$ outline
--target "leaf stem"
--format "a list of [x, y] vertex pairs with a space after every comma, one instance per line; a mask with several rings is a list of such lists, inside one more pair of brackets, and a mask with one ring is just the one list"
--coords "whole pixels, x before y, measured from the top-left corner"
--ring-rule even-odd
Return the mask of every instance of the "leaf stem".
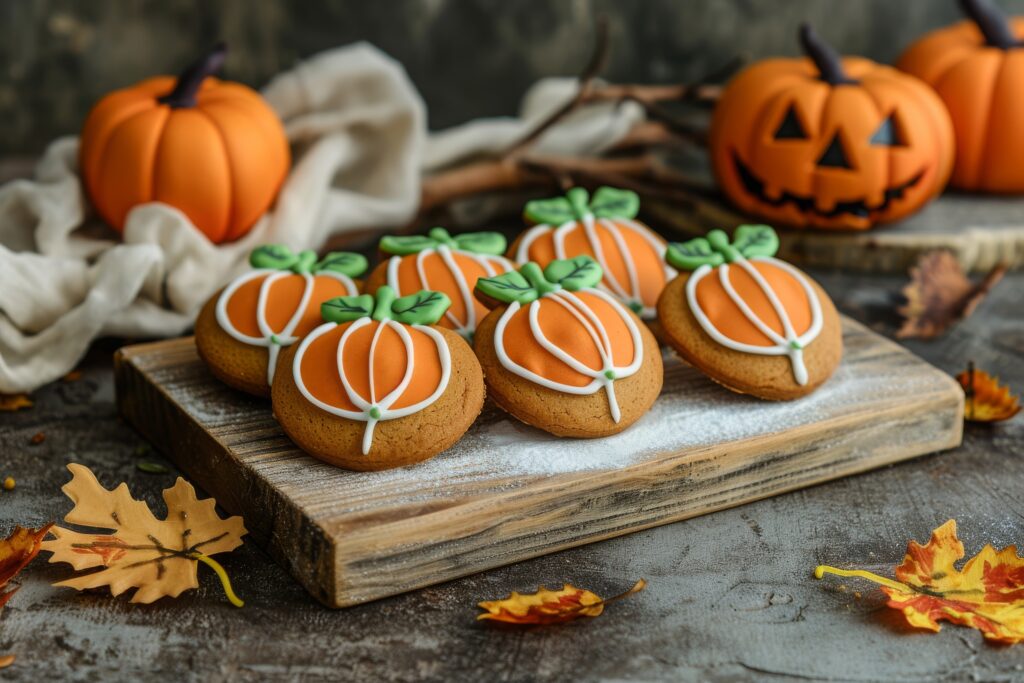
[[820, 565], [815, 568], [814, 573], [815, 578], [821, 580], [825, 574], [831, 574], [848, 577], [859, 577], [898, 590], [906, 592], [915, 592], [912, 588], [902, 583], [873, 573], [865, 570], [846, 570], [826, 565]]
[[234, 593], [228, 576], [224, 568], [216, 561], [210, 557], [198, 552], [192, 552], [191, 557], [205, 564], [215, 571], [222, 584], [223, 589], [230, 603], [236, 607], [240, 608], [244, 606], [244, 602]]

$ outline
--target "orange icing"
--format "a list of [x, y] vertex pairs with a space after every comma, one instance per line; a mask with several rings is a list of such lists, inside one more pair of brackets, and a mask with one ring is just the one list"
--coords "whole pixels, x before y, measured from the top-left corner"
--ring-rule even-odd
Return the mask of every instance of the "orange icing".
[[[581, 374], [557, 358], [541, 345], [533, 335], [529, 321], [530, 304], [524, 306], [514, 314], [505, 327], [503, 345], [510, 359], [520, 366], [549, 380], [571, 386], [587, 386], [593, 382], [593, 377]], [[596, 371], [601, 371], [602, 365], [599, 352], [585, 326], [562, 305], [550, 298], [541, 298], [539, 302], [538, 323], [546, 338], [581, 363]], [[574, 293], [598, 318], [607, 332], [611, 345], [614, 365], [625, 366], [632, 363], [635, 352], [630, 331], [623, 319], [608, 302], [586, 291]]]
[[[432, 249], [422, 256], [423, 269], [428, 282], [421, 281], [417, 265], [418, 253], [399, 257], [397, 291], [404, 294], [412, 293], [424, 289], [442, 292], [449, 296], [451, 303], [447, 313], [464, 324], [467, 320], [467, 304], [474, 306], [477, 321], [482, 320], [490, 310], [470, 295], [470, 301], [466, 301], [455, 277], [440, 254]], [[451, 256], [464, 276], [470, 293], [479, 278], [490, 276], [474, 257], [452, 251]], [[450, 329], [457, 329], [455, 323], [446, 314], [436, 325]], [[491, 264], [497, 274], [507, 272], [499, 259], [492, 259]], [[477, 258], [489, 258], [477, 254]]]
[[[339, 374], [338, 347], [342, 336], [355, 322], [341, 324], [318, 337], [307, 347], [299, 369], [303, 384], [313, 397], [336, 408], [360, 412], [347, 396]], [[413, 376], [405, 390], [389, 409], [395, 410], [410, 406], [428, 398], [441, 384], [443, 371], [436, 344], [429, 336], [411, 326], [402, 325], [411, 337], [413, 345]], [[392, 327], [388, 326], [380, 333], [374, 353], [372, 377], [375, 401], [379, 401], [400, 385], [407, 368], [408, 358], [406, 348], [399, 335]], [[374, 335], [383, 322], [372, 321], [356, 329], [346, 340], [341, 366], [352, 389], [367, 402], [371, 402], [370, 348]]]
[[[721, 284], [720, 269], [715, 269], [699, 281], [696, 286], [697, 301], [712, 325], [727, 337], [737, 342], [757, 346], [772, 347], [778, 345], [755, 326], [731, 299]], [[786, 311], [797, 336], [804, 334], [812, 326], [812, 316], [810, 302], [801, 284], [793, 275], [770, 263], [761, 261], [749, 261], [750, 265], [764, 277]], [[785, 336], [782, 323], [764, 291], [750, 275], [739, 266], [733, 265], [728, 268], [729, 281], [740, 297], [767, 326], [779, 334]]]
[[[265, 319], [273, 332], [280, 333], [295, 314], [305, 288], [305, 281], [302, 275], [289, 274], [275, 280], [270, 287], [264, 313]], [[243, 334], [254, 337], [263, 337], [257, 322], [258, 296], [265, 279], [273, 273], [263, 277], [256, 277], [244, 283], [233, 293], [226, 306], [228, 318], [233, 326]], [[313, 275], [313, 290], [303, 315], [292, 334], [298, 337], [306, 335], [322, 322], [319, 304], [328, 299], [349, 294], [345, 284], [334, 277], [323, 275]]]
[[[578, 222], [568, 230], [563, 242], [564, 255], [560, 256], [555, 252], [554, 233], [558, 226], [550, 226], [530, 243], [526, 258], [519, 261], [535, 261], [543, 268], [557, 258], [571, 258], [582, 255], [588, 255], [599, 261], [606, 272], [610, 272], [621, 286], [629, 290], [630, 278], [624, 256], [609, 230], [598, 220], [593, 223], [603, 253], [603, 263], [591, 247], [582, 222]], [[645, 306], [653, 307], [667, 282], [667, 276], [662, 255], [646, 240], [632, 228], [612, 219], [606, 219], [619, 226], [621, 235], [634, 264], [640, 290], [639, 294]], [[651, 236], [664, 245], [664, 240], [650, 230]], [[602, 284], [612, 289], [606, 274]]]

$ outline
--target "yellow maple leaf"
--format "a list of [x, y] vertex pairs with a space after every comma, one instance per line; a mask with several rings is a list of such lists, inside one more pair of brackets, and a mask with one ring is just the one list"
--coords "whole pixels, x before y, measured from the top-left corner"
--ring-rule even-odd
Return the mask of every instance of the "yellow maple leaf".
[[626, 592], [605, 600], [588, 590], [581, 589], [565, 583], [560, 590], [549, 590], [542, 586], [535, 594], [522, 594], [513, 591], [506, 599], [478, 603], [479, 607], [487, 611], [478, 615], [477, 620], [491, 620], [516, 624], [549, 624], [566, 622], [583, 616], [596, 617], [602, 614], [605, 605], [643, 590], [646, 585], [645, 579], [640, 579]]
[[87, 466], [69, 464], [73, 477], [61, 490], [76, 504], [64, 519], [67, 523], [114, 531], [110, 534], [83, 533], [59, 527], [51, 529], [52, 538], [43, 542], [42, 549], [53, 553], [49, 561], [70, 563], [76, 570], [103, 568], [54, 584], [82, 590], [107, 585], [115, 596], [131, 588], [137, 588], [131, 602], [150, 603], [164, 596], [175, 597], [186, 590], [198, 587], [197, 561], [202, 561], [216, 571], [231, 602], [239, 607], [243, 604], [234, 594], [223, 568], [208, 556], [213, 554], [230, 551], [242, 544], [241, 537], [247, 533], [241, 517], [220, 518], [215, 509], [216, 502], [211, 498], [198, 501], [193, 487], [181, 478], [163, 493], [168, 512], [166, 520], [158, 520], [143, 501], [133, 499], [126, 484], [122, 483], [112, 491], [105, 489]]
[[977, 422], [994, 422], [1010, 419], [1021, 410], [1019, 398], [1011, 393], [1008, 386], [1001, 385], [998, 379], [983, 370], [975, 368], [973, 362], [969, 362], [967, 370], [956, 377], [965, 392], [965, 420]]
[[979, 629], [987, 639], [1008, 643], [1024, 641], [1024, 558], [1019, 557], [1015, 545], [997, 551], [989, 544], [957, 570], [955, 564], [965, 556], [964, 546], [956, 536], [956, 520], [949, 520], [934, 531], [928, 543], [924, 546], [911, 540], [903, 562], [894, 570], [897, 581], [862, 570], [845, 570], [822, 565], [815, 569], [815, 577], [821, 579], [825, 573], [864, 578], [882, 584], [882, 591], [889, 596], [888, 605], [901, 611], [908, 623], [916, 627], [939, 631], [941, 619]]

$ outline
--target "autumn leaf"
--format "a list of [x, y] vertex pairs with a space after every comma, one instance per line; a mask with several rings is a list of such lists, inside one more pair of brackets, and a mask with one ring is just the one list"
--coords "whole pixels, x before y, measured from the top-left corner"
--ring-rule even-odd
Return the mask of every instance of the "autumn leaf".
[[815, 577], [820, 579], [826, 574], [864, 578], [882, 585], [881, 590], [889, 596], [888, 606], [901, 611], [909, 625], [934, 631], [940, 631], [940, 619], [979, 629], [988, 639], [1006, 643], [1015, 643], [1024, 640], [1024, 558], [1019, 557], [1015, 545], [997, 551], [988, 544], [958, 570], [954, 564], [965, 556], [964, 547], [957, 537], [955, 520], [949, 520], [934, 531], [929, 542], [923, 546], [911, 540], [903, 562], [895, 568], [896, 581], [862, 570], [845, 570], [822, 565], [815, 569]]
[[215, 510], [216, 503], [212, 498], [197, 500], [194, 488], [181, 478], [163, 493], [168, 512], [166, 520], [158, 520], [144, 502], [133, 499], [125, 483], [110, 491], [105, 489], [86, 466], [69, 464], [73, 477], [62, 489], [76, 505], [65, 518], [67, 523], [114, 531], [110, 534], [82, 533], [59, 527], [51, 529], [52, 538], [43, 542], [43, 549], [53, 553], [49, 562], [67, 562], [77, 570], [103, 568], [56, 584], [81, 590], [109, 585], [112, 594], [116, 596], [131, 588], [137, 588], [131, 602], [150, 603], [164, 596], [176, 597], [185, 590], [198, 587], [197, 561], [201, 561], [216, 571], [230, 602], [240, 607], [243, 603], [233, 594], [226, 572], [209, 555], [230, 551], [242, 544], [241, 537], [247, 533], [241, 517], [220, 518]]
[[6, 668], [10, 666], [14, 663], [16, 658], [12, 653], [8, 655], [0, 656], [0, 669]]
[[5, 539], [0, 540], [0, 609], [4, 606], [16, 592], [17, 588], [7, 590], [7, 585], [24, 567], [28, 565], [41, 549], [41, 543], [43, 538], [53, 525], [49, 524], [37, 529], [33, 529], [16, 526], [10, 535]]
[[25, 408], [33, 407], [33, 403], [26, 394], [0, 394], [0, 412], [6, 412], [19, 410]]
[[965, 395], [965, 419], [969, 421], [982, 422], [993, 422], [1006, 420], [1017, 414], [1021, 409], [1018, 397], [1010, 393], [1009, 388], [1000, 384], [997, 378], [982, 370], [976, 369], [973, 363], [969, 363], [966, 371], [959, 374], [956, 378], [964, 389]]
[[898, 309], [905, 321], [896, 334], [898, 338], [917, 338], [930, 339], [942, 334], [954, 324], [970, 316], [989, 291], [1001, 280], [1007, 269], [1003, 264], [997, 265], [977, 284], [971, 282], [965, 275], [958, 261], [950, 251], [940, 250], [924, 254], [911, 270], [911, 281], [901, 290], [907, 303]]
[[583, 616], [596, 617], [602, 614], [605, 605], [639, 592], [645, 588], [647, 582], [641, 578], [628, 591], [605, 600], [588, 590], [582, 589], [566, 584], [559, 590], [555, 591], [541, 587], [536, 593], [524, 595], [514, 592], [504, 599], [495, 601], [485, 601], [477, 604], [486, 611], [478, 616], [477, 620], [490, 620], [515, 624], [550, 624], [567, 622]]

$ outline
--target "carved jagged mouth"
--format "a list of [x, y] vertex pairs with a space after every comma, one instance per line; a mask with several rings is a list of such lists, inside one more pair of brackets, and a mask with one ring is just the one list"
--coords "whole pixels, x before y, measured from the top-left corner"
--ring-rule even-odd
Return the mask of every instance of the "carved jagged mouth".
[[754, 196], [762, 203], [779, 207], [789, 204], [794, 206], [804, 213], [810, 213], [827, 218], [840, 216], [846, 214], [867, 218], [873, 213], [885, 211], [893, 200], [902, 198], [907, 190], [919, 183], [924, 174], [923, 170], [904, 183], [885, 190], [883, 202], [875, 206], [868, 206], [864, 200], [850, 200], [837, 202], [834, 208], [828, 211], [817, 209], [814, 197], [800, 196], [785, 190], [778, 198], [769, 198], [764, 191], [764, 182], [747, 167], [734, 151], [733, 158], [740, 179], [748, 193]]

